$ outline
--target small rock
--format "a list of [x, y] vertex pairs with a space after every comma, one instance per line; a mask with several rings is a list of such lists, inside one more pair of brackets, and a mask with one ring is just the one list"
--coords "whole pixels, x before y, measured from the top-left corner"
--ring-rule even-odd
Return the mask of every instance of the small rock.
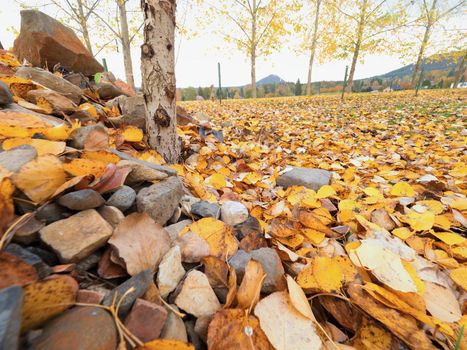
[[204, 343], [196, 332], [195, 329], [195, 321], [193, 320], [187, 320], [185, 323], [186, 330], [188, 337], [189, 343], [193, 344], [196, 350], [197, 349], [205, 349], [206, 347], [205, 343]]
[[102, 301], [105, 295], [103, 292], [92, 290], [80, 289], [77, 294], [76, 301], [76, 302], [81, 303], [96, 304], [100, 304]]
[[0, 81], [0, 105], [5, 105], [9, 104], [13, 102], [13, 96], [9, 88], [5, 83]]
[[237, 281], [241, 281], [243, 278], [245, 272], [245, 268], [251, 258], [251, 255], [243, 250], [239, 250], [230, 258], [229, 263], [229, 265], [233, 267], [236, 273], [237, 279]]
[[87, 271], [97, 265], [101, 258], [103, 254], [99, 251], [96, 251], [75, 265], [75, 269], [78, 271]]
[[159, 265], [157, 279], [157, 285], [159, 289], [160, 293], [163, 298], [167, 297], [169, 293], [176, 289], [178, 284], [185, 274], [185, 271], [181, 263], [181, 254], [179, 246], [174, 246], [166, 253]]
[[133, 291], [127, 294], [125, 298], [120, 305], [119, 316], [125, 316], [127, 315], [136, 299], [142, 297], [149, 288], [152, 282], [153, 276], [153, 272], [148, 269], [132, 277], [108, 293], [105, 297], [103, 301], [103, 305], [111, 305], [115, 294], [117, 294], [116, 302], [118, 303], [123, 295], [131, 288], [134, 287]]
[[133, 161], [125, 160], [121, 160], [117, 165], [117, 167], [124, 167], [132, 169], [126, 178], [125, 183], [129, 185], [134, 185], [145, 182], [149, 182], [158, 181], [166, 179], [168, 175], [147, 165], [143, 163]]
[[198, 216], [205, 218], [206, 217], [212, 217], [218, 219], [220, 215], [220, 207], [218, 204], [205, 201], [199, 201], [201, 202], [194, 203], [191, 207], [191, 213]]
[[307, 168], [292, 167], [292, 170], [286, 172], [279, 176], [277, 180], [277, 185], [282, 187], [286, 189], [291, 186], [303, 186], [313, 190], [318, 191], [320, 187], [330, 184], [332, 173], [326, 170], [321, 169]]
[[[166, 308], [168, 315], [164, 326], [161, 332], [160, 339], [167, 339], [178, 340], [184, 342], [188, 341], [186, 329], [183, 320], [169, 308]], [[179, 311], [176, 305], [171, 304], [171, 308]]]
[[262, 231], [259, 221], [255, 217], [251, 216], [249, 216], [247, 220], [240, 225], [239, 225], [238, 229], [240, 233], [239, 239], [242, 239], [247, 236], [251, 234], [261, 233]]
[[115, 207], [124, 212], [132, 206], [135, 201], [136, 197], [136, 193], [134, 189], [128, 186], [123, 186], [112, 194], [110, 198], [106, 201], [106, 205]]
[[170, 219], [178, 205], [182, 197], [184, 192], [182, 183], [178, 177], [174, 176], [151, 186], [140, 190], [137, 196], [137, 204], [138, 212], [145, 212], [153, 218], [156, 223], [163, 225]]
[[71, 114], [78, 108], [71, 100], [64, 96], [54, 91], [47, 89], [42, 89], [40, 90], [31, 90], [27, 92], [26, 96], [26, 100], [32, 103], [37, 104], [40, 102], [45, 104], [43, 104], [44, 111], [48, 114], [53, 114], [59, 116], [63, 114]]
[[148, 342], [159, 338], [167, 318], [167, 312], [164, 307], [155, 304], [138, 298], [135, 302], [129, 314], [126, 318], [124, 323], [128, 330], [134, 334], [139, 339], [144, 342]]
[[32, 350], [61, 350], [65, 349], [72, 350], [79, 350], [83, 349], [90, 350], [115, 350], [117, 347], [117, 332], [113, 318], [109, 312], [99, 307], [89, 307], [77, 307], [70, 309], [48, 323], [43, 330], [43, 333], [33, 342]]
[[115, 98], [119, 96], [124, 95], [124, 92], [119, 88], [113, 84], [111, 83], [101, 82], [97, 87], [97, 92], [100, 98], [104, 100], [109, 100]]
[[37, 219], [44, 221], [48, 224], [67, 218], [72, 215], [67, 209], [61, 206], [54, 202], [45, 205], [45, 206], [39, 209], [36, 215]]
[[206, 240], [202, 238], [196, 234], [192, 232], [187, 232], [175, 240], [174, 243], [179, 246], [182, 256], [182, 261], [188, 263], [199, 263], [202, 258], [210, 255], [210, 249], [209, 245]]
[[170, 237], [172, 241], [176, 240], [178, 237], [179, 232], [184, 228], [192, 223], [192, 220], [188, 219], [184, 220], [183, 220], [171, 225], [164, 227], [167, 232], [168, 232]]
[[139, 95], [130, 97], [124, 96], [119, 96], [106, 103], [107, 106], [111, 108], [117, 106], [120, 110], [122, 115], [125, 119], [127, 125], [131, 125], [139, 127], [143, 126], [144, 129], [145, 125], [145, 104], [144, 99], [142, 95]]
[[110, 206], [103, 206], [97, 209], [99, 214], [114, 228], [125, 218], [124, 214], [117, 208]]
[[203, 273], [197, 270], [193, 270], [188, 273], [186, 278], [183, 283], [182, 289], [176, 298], [175, 304], [182, 309], [198, 318], [202, 316], [211, 316], [222, 307], [209, 283], [207, 276]]
[[201, 201], [200, 199], [195, 197], [191, 195], [187, 195], [185, 194], [182, 198], [180, 203], [182, 212], [185, 216], [190, 217], [191, 217], [191, 209], [194, 204]]
[[39, 247], [31, 246], [27, 247], [26, 246], [26, 250], [36, 255], [42, 259], [47, 265], [51, 266], [58, 265], [59, 261], [57, 257], [54, 253], [49, 250], [44, 249]]
[[38, 277], [41, 280], [48, 276], [52, 273], [52, 269], [37, 255], [24, 248], [17, 244], [12, 243], [8, 245], [4, 250], [14, 255], [22, 260], [26, 263], [32, 266], [36, 269]]
[[63, 206], [73, 210], [80, 210], [93, 209], [101, 206], [106, 202], [99, 193], [93, 190], [89, 189], [84, 189], [77, 191], [68, 193], [62, 196], [58, 199], [58, 203]]
[[207, 338], [209, 323], [212, 321], [213, 315], [209, 315], [211, 316], [202, 316], [198, 318], [197, 318], [194, 329], [195, 331], [202, 340], [206, 343], [207, 343]]
[[94, 133], [98, 133], [100, 134], [107, 133], [106, 129], [103, 125], [99, 124], [94, 124], [96, 125], [91, 125], [79, 128], [73, 131], [70, 135], [69, 145], [74, 148], [79, 149], [83, 149], [88, 138], [88, 137]]
[[221, 219], [227, 224], [232, 226], [243, 223], [247, 220], [249, 215], [248, 210], [241, 202], [231, 201], [227, 201], [222, 204], [221, 209]]
[[35, 216], [31, 217], [24, 225], [20, 226], [13, 237], [13, 241], [27, 245], [39, 239], [39, 233], [38, 235], [39, 230], [45, 226], [44, 222], [37, 220]]
[[11, 349], [18, 349], [18, 344], [21, 326], [21, 315], [23, 299], [23, 292], [21, 287], [17, 286], [10, 287], [0, 290], [0, 349], [10, 350]]
[[19, 171], [23, 165], [36, 158], [37, 156], [37, 152], [35, 148], [29, 145], [23, 145], [16, 147], [7, 151], [0, 152], [0, 165], [10, 171], [15, 173]]
[[94, 209], [89, 209], [78, 213], [66, 219], [55, 222], [47, 226], [40, 230], [40, 234], [41, 240], [52, 248], [59, 257], [62, 263], [76, 262], [86, 257], [105, 244], [112, 234], [113, 230], [110, 224], [103, 219]]

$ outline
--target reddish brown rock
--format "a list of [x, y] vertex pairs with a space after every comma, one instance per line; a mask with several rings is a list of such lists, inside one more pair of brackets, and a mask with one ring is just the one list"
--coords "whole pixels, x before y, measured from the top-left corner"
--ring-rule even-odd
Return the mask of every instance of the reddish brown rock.
[[21, 25], [20, 34], [14, 44], [14, 51], [18, 56], [20, 60], [26, 59], [35, 66], [46, 67], [51, 68], [58, 63], [69, 71], [80, 72], [87, 76], [89, 76], [104, 70], [97, 60], [92, 56], [72, 30], [51, 17], [43, 13], [36, 10], [23, 10], [21, 13]]
[[125, 320], [125, 326], [137, 337], [143, 342], [147, 342], [159, 338], [167, 318], [167, 312], [164, 307], [155, 304], [142, 299], [137, 299], [134, 304], [130, 313]]
[[99, 304], [103, 301], [105, 295], [103, 292], [91, 290], [80, 289], [77, 294], [77, 296], [76, 300], [78, 303]]

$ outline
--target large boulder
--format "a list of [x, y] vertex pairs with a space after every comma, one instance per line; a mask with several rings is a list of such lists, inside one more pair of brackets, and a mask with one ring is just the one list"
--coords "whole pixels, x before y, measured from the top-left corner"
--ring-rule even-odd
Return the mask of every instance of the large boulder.
[[26, 59], [35, 66], [46, 67], [44, 66], [52, 67], [58, 63], [69, 71], [80, 72], [87, 76], [89, 76], [104, 70], [101, 65], [84, 46], [74, 32], [70, 29], [51, 17], [37, 10], [23, 10], [21, 13], [21, 25], [20, 34], [14, 44], [14, 51], [18, 56], [20, 60]]
[[277, 178], [277, 185], [286, 188], [293, 186], [303, 186], [310, 189], [317, 191], [321, 187], [325, 185], [329, 185], [332, 177], [332, 173], [326, 170], [321, 169], [307, 168], [293, 167], [288, 171], [287, 171], [281, 175]]

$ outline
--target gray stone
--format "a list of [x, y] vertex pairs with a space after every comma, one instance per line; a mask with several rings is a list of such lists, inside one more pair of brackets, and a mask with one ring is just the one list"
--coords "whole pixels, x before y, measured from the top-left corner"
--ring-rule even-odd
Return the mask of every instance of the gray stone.
[[163, 329], [160, 337], [163, 339], [168, 339], [179, 340], [183, 342], [188, 342], [186, 329], [183, 321], [181, 317], [174, 313], [173, 310], [179, 311], [178, 307], [173, 304], [169, 306], [172, 308], [165, 307], [168, 312], [168, 316]]
[[285, 272], [279, 256], [275, 250], [271, 248], [259, 248], [261, 249], [254, 250], [248, 253], [240, 249], [229, 261], [229, 264], [234, 267], [234, 268], [240, 281], [243, 277], [245, 272], [245, 268], [250, 259], [254, 259], [262, 264], [266, 277], [263, 283], [261, 291], [264, 293], [271, 293], [285, 289], [286, 285], [284, 277]]
[[0, 81], [0, 105], [5, 105], [9, 104], [13, 102], [13, 96], [9, 88], [5, 83]]
[[21, 167], [30, 161], [37, 157], [37, 152], [35, 148], [29, 145], [23, 145], [16, 147], [7, 151], [0, 152], [0, 165], [10, 171], [15, 173], [19, 171]]
[[110, 198], [108, 199], [106, 203], [108, 206], [112, 206], [117, 208], [122, 211], [125, 211], [131, 207], [135, 201], [136, 197], [136, 193], [134, 189], [128, 186], [123, 186], [112, 194]]
[[13, 350], [18, 348], [19, 337], [21, 326], [21, 313], [23, 298], [23, 292], [21, 287], [17, 286], [10, 287], [0, 290], [0, 349], [9, 350]]
[[102, 206], [105, 202], [104, 198], [97, 192], [91, 189], [86, 189], [68, 193], [62, 196], [58, 199], [58, 203], [63, 206], [73, 210], [82, 210], [93, 209]]
[[145, 128], [145, 105], [143, 96], [139, 95], [130, 97], [121, 95], [115, 98], [110, 101], [108, 101], [106, 105], [111, 108], [115, 106], [119, 108], [123, 117], [119, 118], [124, 120], [128, 125], [132, 125], [138, 127]]
[[125, 183], [129, 185], [135, 185], [140, 183], [147, 182], [159, 181], [167, 178], [169, 176], [165, 173], [160, 171], [149, 165], [151, 163], [145, 162], [149, 164], [143, 164], [139, 162], [132, 161], [126, 160], [122, 160], [117, 163], [117, 167], [121, 167], [130, 168], [131, 170], [126, 179], [125, 178]]
[[137, 196], [137, 206], [138, 212], [146, 212], [159, 224], [163, 225], [171, 218], [181, 199], [184, 193], [183, 185], [180, 179], [174, 176], [160, 182], [149, 187], [141, 189]]
[[201, 202], [194, 203], [191, 207], [191, 213], [198, 216], [205, 218], [206, 217], [212, 217], [218, 219], [220, 215], [220, 207], [218, 204], [205, 201], [199, 201]]
[[247, 220], [249, 215], [248, 210], [245, 205], [240, 202], [234, 201], [227, 201], [222, 204], [221, 209], [221, 220], [227, 224], [232, 226], [243, 223]]
[[118, 208], [110, 206], [103, 206], [97, 209], [99, 214], [114, 228], [126, 217], [124, 215]]
[[119, 316], [123, 317], [127, 315], [136, 299], [143, 296], [153, 282], [153, 272], [149, 269], [143, 271], [136, 275], [132, 277], [108, 293], [105, 297], [102, 304], [107, 306], [111, 305], [115, 294], [117, 294], [116, 303], [118, 303], [123, 295], [131, 288], [134, 287], [134, 290], [126, 295], [125, 299], [121, 303], [119, 311]]
[[97, 92], [100, 98], [106, 100], [112, 99], [122, 95], [124, 95], [124, 93], [121, 89], [114, 85], [115, 84], [105, 82], [101, 82], [97, 87]]
[[115, 350], [117, 347], [117, 332], [114, 320], [108, 311], [98, 307], [75, 307], [59, 315], [45, 326], [41, 335], [33, 341], [31, 350], [61, 350], [65, 349], [74, 350]]
[[53, 273], [52, 272], [52, 269], [37, 255], [29, 251], [17, 244], [11, 243], [4, 250], [16, 256], [21, 259], [26, 263], [32, 266], [36, 269], [39, 279], [41, 280]]
[[88, 137], [91, 133], [95, 131], [101, 133], [107, 133], [106, 128], [101, 124], [94, 124], [96, 125], [91, 125], [83, 127], [81, 127], [73, 131], [70, 136], [69, 145], [72, 147], [79, 149], [83, 149], [85, 145], [85, 143]]
[[77, 262], [85, 258], [104, 245], [113, 233], [113, 229], [111, 225], [100, 216], [97, 211], [93, 209], [89, 209], [78, 213], [66, 219], [55, 222], [45, 227], [40, 230], [40, 237], [42, 241], [53, 249], [63, 263]]
[[39, 230], [45, 226], [44, 222], [37, 220], [35, 216], [33, 216], [24, 224], [19, 227], [15, 233], [13, 237], [13, 241], [27, 245], [39, 239], [39, 233], [38, 235]]
[[46, 205], [40, 209], [39, 209], [37, 215], [36, 213], [36, 218], [42, 221], [45, 221], [47, 225], [48, 224], [64, 219], [72, 215], [67, 209], [61, 206], [54, 202]]
[[169, 234], [170, 237], [172, 241], [178, 238], [178, 235], [181, 230], [192, 223], [192, 220], [188, 219], [184, 220], [183, 220], [171, 225], [165, 227], [165, 229]]
[[287, 188], [291, 186], [302, 186], [316, 191], [320, 188], [325, 185], [329, 185], [332, 177], [332, 173], [326, 170], [321, 169], [307, 168], [292, 167], [292, 170], [286, 172], [279, 176], [277, 180], [277, 185], [282, 187]]

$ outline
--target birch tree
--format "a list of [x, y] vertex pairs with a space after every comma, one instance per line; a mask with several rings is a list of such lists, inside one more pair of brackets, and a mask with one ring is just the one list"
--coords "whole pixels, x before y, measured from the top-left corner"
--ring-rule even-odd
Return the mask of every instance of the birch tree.
[[256, 98], [257, 94], [256, 83], [256, 66], [258, 57], [268, 56], [282, 47], [284, 41], [284, 37], [291, 32], [291, 28], [287, 25], [292, 23], [290, 13], [298, 10], [299, 6], [298, 1], [290, 0], [227, 0], [229, 1], [206, 2], [207, 8], [207, 13], [205, 17], [213, 29], [213, 31], [217, 33], [229, 43], [233, 43], [237, 49], [244, 53], [248, 59], [250, 64], [250, 73], [252, 92], [252, 97]]
[[351, 92], [357, 64], [366, 54], [373, 53], [382, 53], [392, 48], [391, 45], [394, 41], [388, 40], [388, 34], [396, 30], [401, 29], [406, 22], [407, 18], [405, 9], [400, 2], [385, 0], [331, 0], [337, 17], [333, 28], [337, 43], [329, 43], [336, 46], [336, 54], [338, 58], [344, 58], [351, 57], [351, 63], [347, 87]]
[[175, 63], [174, 45], [176, 20], [175, 22], [176, 0], [142, 0], [142, 6], [144, 14], [144, 42], [141, 48], [141, 57], [142, 85], [146, 108], [146, 128], [150, 146], [157, 150], [169, 163], [175, 163], [179, 160], [180, 148], [176, 128], [176, 102]]

